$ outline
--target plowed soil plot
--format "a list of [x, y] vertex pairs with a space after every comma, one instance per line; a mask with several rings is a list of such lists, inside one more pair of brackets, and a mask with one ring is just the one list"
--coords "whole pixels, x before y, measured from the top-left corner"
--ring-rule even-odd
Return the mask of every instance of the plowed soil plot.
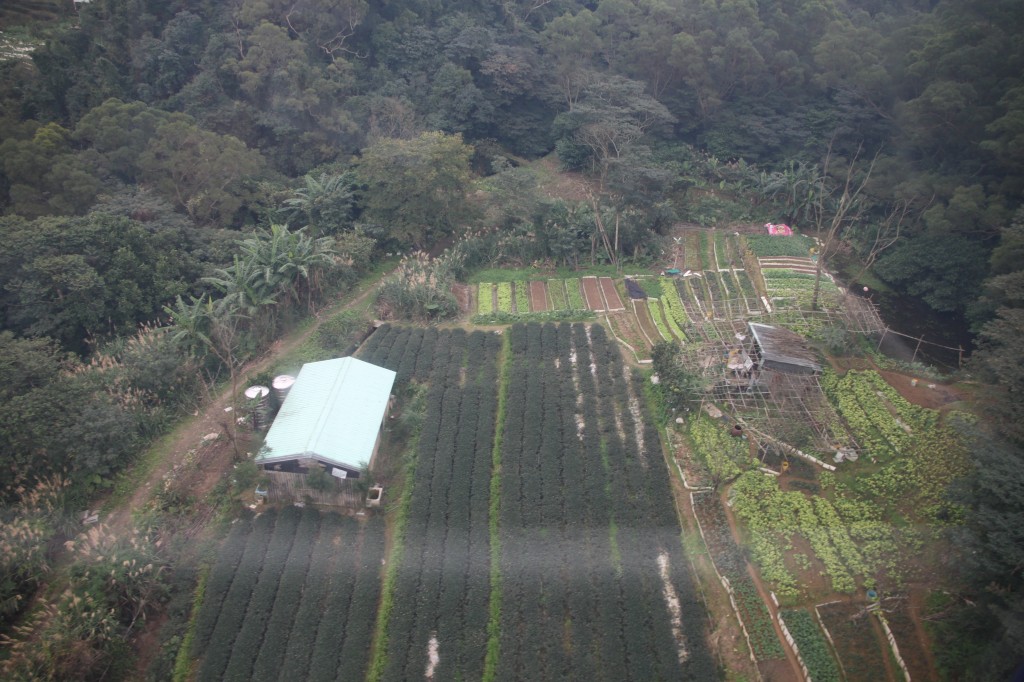
[[540, 281], [531, 281], [529, 284], [530, 288], [531, 304], [531, 310], [534, 312], [540, 312], [548, 310], [548, 300], [545, 282]]
[[625, 310], [625, 308], [612, 279], [608, 277], [602, 277], [599, 281], [606, 301], [607, 301], [609, 311]]
[[600, 286], [596, 277], [583, 277], [581, 281], [584, 294], [589, 310], [596, 312], [604, 312], [606, 309], [601, 295]]
[[661, 341], [662, 337], [656, 326], [650, 316], [650, 311], [646, 305], [638, 305], [634, 302], [633, 306], [638, 323], [640, 327], [651, 344]]
[[817, 607], [823, 622], [829, 632], [847, 679], [854, 680], [890, 680], [894, 679], [886, 665], [889, 655], [887, 642], [882, 638], [881, 629], [875, 622], [876, 618], [865, 611], [866, 603], [838, 602]]
[[910, 604], [904, 602], [893, 608], [886, 602], [886, 618], [896, 641], [901, 656], [908, 668], [912, 680], [925, 680], [932, 679], [936, 676], [930, 667], [925, 650], [910, 614]]
[[608, 314], [607, 319], [615, 335], [631, 347], [638, 355], [640, 359], [650, 358], [651, 345], [642, 332], [636, 316], [631, 310]]

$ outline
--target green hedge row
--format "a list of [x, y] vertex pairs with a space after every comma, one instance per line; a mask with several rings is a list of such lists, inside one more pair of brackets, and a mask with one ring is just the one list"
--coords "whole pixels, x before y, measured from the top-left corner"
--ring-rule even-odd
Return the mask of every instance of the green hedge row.
[[800, 655], [808, 669], [811, 678], [817, 682], [838, 682], [842, 679], [837, 663], [830, 650], [823, 633], [816, 620], [808, 611], [801, 609], [781, 612], [782, 617], [799, 650]]
[[[438, 332], [423, 422], [418, 442], [416, 469], [405, 536], [403, 560], [397, 571], [394, 605], [387, 631], [387, 662], [382, 677], [386, 680], [421, 678], [425, 670], [427, 644], [434, 634], [442, 644], [442, 656], [434, 677], [444, 679], [477, 679], [482, 672], [489, 590], [489, 531], [488, 522], [491, 448], [497, 399], [497, 354], [501, 347], [501, 338], [493, 334], [455, 330]], [[468, 629], [473, 624], [480, 632]]]
[[281, 674], [296, 680], [305, 680], [321, 620], [327, 590], [348, 540], [342, 533], [342, 517], [336, 513], [321, 515], [319, 531], [310, 555], [309, 565], [298, 606], [288, 639], [283, 659], [280, 665]]

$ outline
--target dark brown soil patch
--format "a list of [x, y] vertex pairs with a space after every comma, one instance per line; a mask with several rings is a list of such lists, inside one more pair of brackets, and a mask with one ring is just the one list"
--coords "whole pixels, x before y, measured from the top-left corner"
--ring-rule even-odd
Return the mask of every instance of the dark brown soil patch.
[[599, 280], [601, 288], [609, 310], [623, 310], [624, 306], [612, 279], [609, 277], [601, 277]]
[[[953, 389], [945, 385], [936, 383], [928, 379], [916, 377], [906, 374], [884, 370], [879, 370], [880, 374], [909, 402], [931, 409], [939, 409], [945, 405], [959, 401], [963, 398]], [[917, 379], [916, 387], [912, 382]]]
[[531, 310], [535, 312], [542, 312], [548, 310], [548, 300], [546, 286], [545, 282], [541, 281], [533, 281], [529, 282], [531, 302]]
[[602, 312], [606, 309], [602, 298], [598, 281], [596, 277], [585, 277], [580, 279], [583, 291], [589, 309], [596, 312]]
[[455, 297], [458, 303], [460, 311], [463, 315], [471, 311], [470, 295], [470, 287], [465, 284], [456, 283], [452, 285], [452, 293]]

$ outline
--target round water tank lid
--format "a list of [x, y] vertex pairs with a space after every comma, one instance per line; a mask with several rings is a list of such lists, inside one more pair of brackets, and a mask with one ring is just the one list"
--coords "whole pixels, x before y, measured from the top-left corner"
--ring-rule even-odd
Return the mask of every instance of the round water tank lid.
[[245, 397], [251, 400], [264, 397], [268, 395], [270, 391], [270, 389], [264, 386], [257, 385], [248, 388], [244, 393]]

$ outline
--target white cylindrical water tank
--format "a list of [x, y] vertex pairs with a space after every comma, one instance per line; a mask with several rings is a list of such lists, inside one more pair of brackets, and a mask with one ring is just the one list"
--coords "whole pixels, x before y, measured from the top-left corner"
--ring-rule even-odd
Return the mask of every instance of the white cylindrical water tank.
[[295, 377], [290, 375], [279, 375], [273, 379], [272, 384], [275, 394], [279, 401], [283, 402], [295, 381]]
[[245, 390], [244, 394], [247, 399], [251, 401], [259, 401], [261, 402], [269, 395], [270, 389], [264, 386], [257, 385], [249, 387]]
[[248, 410], [252, 418], [252, 425], [254, 429], [259, 430], [269, 424], [270, 416], [270, 400], [269, 402], [270, 388], [263, 386], [257, 385], [252, 386], [245, 390], [244, 394], [248, 402]]

